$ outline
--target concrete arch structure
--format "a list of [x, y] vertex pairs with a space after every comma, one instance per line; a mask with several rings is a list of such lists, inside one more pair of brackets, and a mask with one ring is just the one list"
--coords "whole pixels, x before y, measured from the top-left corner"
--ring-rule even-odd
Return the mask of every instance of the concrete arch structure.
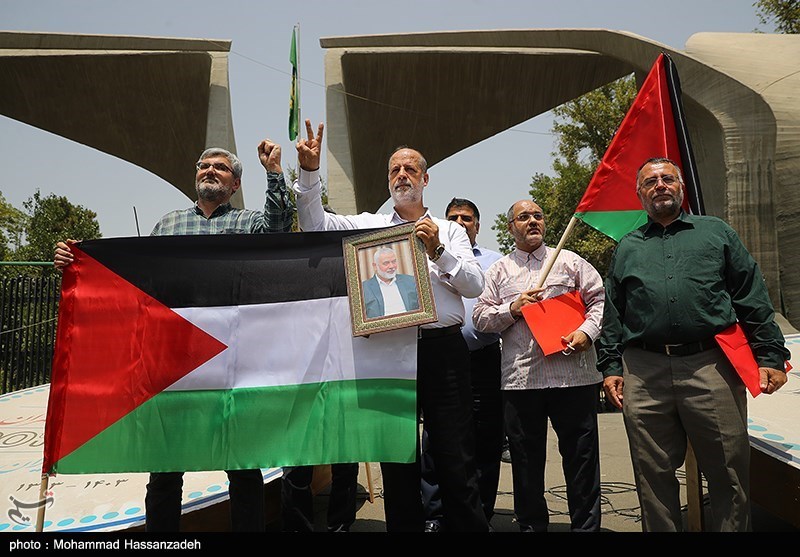
[[[798, 35], [700, 33], [691, 37], [682, 52], [631, 33], [593, 29], [550, 29], [447, 32], [324, 38], [327, 122], [328, 186], [331, 206], [342, 213], [377, 209], [386, 200], [385, 163], [389, 152], [400, 143], [410, 143], [424, 151], [431, 166], [459, 151], [615, 79], [634, 72], [641, 81], [660, 51], [669, 51], [680, 73], [688, 122], [708, 212], [723, 218], [736, 228], [764, 271], [775, 306], [794, 324], [800, 327], [800, 280], [798, 248], [800, 201], [793, 193], [800, 184], [800, 44]], [[118, 157], [149, 170], [191, 198], [195, 196], [193, 164], [201, 149], [214, 145], [236, 151], [231, 113], [228, 71], [230, 41], [44, 33], [0, 32], [0, 70], [6, 78], [0, 93], [0, 113]], [[238, 207], [245, 206], [240, 189], [231, 201]]]
[[[194, 164], [205, 147], [218, 146], [236, 152], [229, 93], [228, 64], [229, 40], [214, 40], [11, 32], [0, 32], [0, 72], [5, 78], [0, 92], [0, 114], [89, 146], [151, 171], [192, 199], [196, 199]], [[245, 204], [240, 189], [231, 201], [240, 208]]]
[[399, 144], [408, 143], [424, 151], [431, 166], [457, 152], [613, 80], [634, 72], [640, 83], [661, 51], [671, 54], [680, 75], [687, 118], [708, 213], [725, 219], [737, 230], [763, 270], [776, 309], [800, 327], [800, 251], [798, 247], [800, 200], [793, 194], [800, 184], [800, 105], [796, 91], [800, 90], [800, 35], [701, 33], [691, 37], [684, 52], [627, 32], [593, 29], [546, 29], [449, 32], [321, 38], [320, 43], [326, 49], [325, 64], [329, 204], [341, 213], [376, 210], [388, 199], [385, 164], [390, 151]]

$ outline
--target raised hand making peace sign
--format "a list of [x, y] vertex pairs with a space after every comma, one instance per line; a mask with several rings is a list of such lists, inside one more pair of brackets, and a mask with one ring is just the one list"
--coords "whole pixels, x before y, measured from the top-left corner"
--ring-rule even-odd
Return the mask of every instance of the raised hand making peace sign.
[[319, 124], [316, 137], [314, 137], [310, 119], [305, 120], [307, 134], [308, 138], [304, 139], [300, 138], [296, 146], [298, 154], [298, 162], [301, 168], [306, 171], [314, 171], [319, 169], [320, 165], [320, 157], [324, 126], [323, 122]]

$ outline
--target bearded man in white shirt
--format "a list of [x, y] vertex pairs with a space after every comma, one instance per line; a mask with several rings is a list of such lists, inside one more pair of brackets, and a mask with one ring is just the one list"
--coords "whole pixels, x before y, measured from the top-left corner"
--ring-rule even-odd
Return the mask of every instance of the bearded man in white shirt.
[[[489, 532], [489, 525], [483, 511], [477, 481], [468, 347], [461, 333], [465, 312], [462, 297], [475, 298], [483, 289], [483, 272], [472, 251], [468, 236], [461, 226], [453, 222], [433, 217], [423, 202], [423, 190], [428, 184], [427, 162], [419, 151], [401, 146], [390, 155], [388, 166], [388, 189], [395, 206], [391, 214], [362, 213], [358, 215], [326, 214], [321, 203], [320, 156], [324, 125], [320, 124], [315, 137], [310, 121], [306, 120], [307, 139], [298, 140], [298, 177], [294, 184], [299, 226], [303, 231], [378, 228], [414, 222], [416, 236], [422, 241], [429, 258], [428, 268], [438, 321], [420, 326], [417, 344], [417, 405], [423, 414], [431, 445], [431, 452], [438, 473], [448, 531]], [[387, 531], [423, 531], [425, 523], [422, 504], [419, 441], [418, 436], [416, 463], [381, 463], [384, 491], [384, 506]]]

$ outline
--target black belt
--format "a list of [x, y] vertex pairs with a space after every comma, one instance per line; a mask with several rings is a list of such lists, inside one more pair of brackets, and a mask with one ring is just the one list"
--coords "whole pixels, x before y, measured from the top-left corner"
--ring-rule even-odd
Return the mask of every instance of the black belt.
[[460, 335], [461, 325], [452, 325], [452, 326], [440, 328], [418, 328], [418, 339], [430, 339], [459, 333]]
[[718, 347], [717, 342], [713, 339], [698, 342], [681, 344], [668, 344], [664, 345], [644, 342], [640, 340], [632, 341], [628, 345], [640, 348], [644, 350], [664, 354], [668, 356], [686, 356], [695, 354]]

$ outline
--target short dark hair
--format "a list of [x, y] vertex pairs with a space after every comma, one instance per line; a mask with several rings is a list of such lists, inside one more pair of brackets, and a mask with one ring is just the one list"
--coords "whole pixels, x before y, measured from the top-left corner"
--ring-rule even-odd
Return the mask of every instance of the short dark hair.
[[445, 211], [445, 217], [452, 208], [463, 207], [469, 207], [474, 214], [476, 220], [480, 221], [480, 213], [475, 203], [467, 199], [454, 197], [448, 204]]

